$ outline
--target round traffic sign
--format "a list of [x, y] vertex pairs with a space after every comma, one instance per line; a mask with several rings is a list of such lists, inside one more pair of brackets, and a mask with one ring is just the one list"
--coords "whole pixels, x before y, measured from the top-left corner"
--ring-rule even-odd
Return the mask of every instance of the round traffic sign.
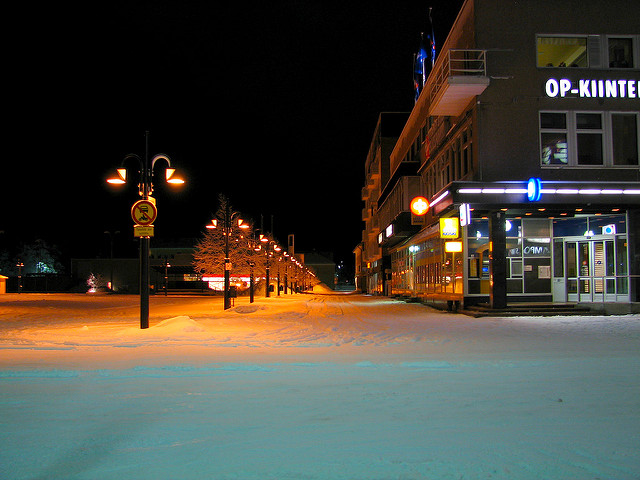
[[155, 220], [157, 216], [157, 209], [154, 203], [148, 200], [138, 200], [133, 206], [131, 212], [132, 218], [137, 225], [147, 226], [152, 225]]

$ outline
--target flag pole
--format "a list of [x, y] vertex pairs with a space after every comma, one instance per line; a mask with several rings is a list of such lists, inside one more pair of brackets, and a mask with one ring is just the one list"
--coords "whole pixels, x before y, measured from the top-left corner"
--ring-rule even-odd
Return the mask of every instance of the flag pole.
[[431, 64], [432, 68], [433, 68], [435, 61], [436, 52], [435, 41], [435, 37], [432, 18], [432, 7], [429, 7], [429, 11], [428, 15], [431, 28]]

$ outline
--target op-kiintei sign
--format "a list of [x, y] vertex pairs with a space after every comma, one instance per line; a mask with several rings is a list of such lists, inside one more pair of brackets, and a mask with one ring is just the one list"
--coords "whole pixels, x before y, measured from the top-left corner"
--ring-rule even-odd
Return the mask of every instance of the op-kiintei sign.
[[634, 80], [624, 79], [614, 80], [592, 79], [580, 79], [576, 82], [566, 78], [559, 79], [549, 78], [545, 85], [545, 92], [548, 97], [554, 98], [559, 97], [563, 98], [567, 97], [572, 98], [622, 98], [631, 99], [640, 98], [640, 80]]

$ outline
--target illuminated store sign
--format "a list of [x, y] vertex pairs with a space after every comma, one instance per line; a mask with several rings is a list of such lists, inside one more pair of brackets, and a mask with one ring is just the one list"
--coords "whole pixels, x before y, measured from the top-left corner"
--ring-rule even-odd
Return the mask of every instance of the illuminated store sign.
[[459, 208], [460, 220], [460, 225], [463, 226], [469, 225], [471, 222], [471, 216], [470, 205], [467, 203], [462, 203]]
[[429, 209], [429, 204], [426, 198], [422, 197], [423, 196], [418, 196], [413, 199], [410, 204], [410, 209], [412, 213], [418, 216], [422, 216], [426, 214]]
[[541, 179], [533, 177], [528, 180], [527, 187], [527, 196], [528, 200], [532, 202], [536, 202], [540, 200], [542, 192], [542, 186]]
[[440, 238], [452, 238], [454, 239], [459, 237], [459, 221], [457, 217], [452, 217], [448, 218], [440, 218], [439, 222], [440, 224]]
[[386, 228], [385, 233], [386, 237], [389, 238], [394, 235], [394, 229], [393, 224], [391, 224]]
[[463, 245], [461, 241], [449, 241], [445, 242], [445, 252], [453, 253], [462, 252], [463, 250]]
[[640, 81], [636, 80], [613, 80], [591, 79], [581, 79], [576, 82], [565, 78], [561, 79], [549, 78], [545, 85], [545, 92], [548, 97], [554, 98], [559, 97], [563, 98], [568, 97], [593, 98], [640, 98]]

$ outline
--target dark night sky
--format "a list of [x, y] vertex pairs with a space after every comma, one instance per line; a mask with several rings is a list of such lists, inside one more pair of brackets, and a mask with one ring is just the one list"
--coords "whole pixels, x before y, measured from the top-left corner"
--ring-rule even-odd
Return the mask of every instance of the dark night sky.
[[103, 254], [104, 230], [122, 230], [127, 242], [133, 243], [129, 207], [138, 198], [135, 189], [114, 192], [103, 181], [128, 152], [144, 155], [144, 131], [150, 130], [150, 154], [167, 153], [189, 182], [180, 192], [170, 192], [156, 181], [159, 216], [156, 225], [157, 237], [197, 237], [216, 209], [218, 192], [227, 193], [236, 209], [257, 221], [262, 213], [267, 227], [273, 214], [276, 236], [284, 243], [289, 232], [295, 234], [297, 250], [335, 250], [336, 259], [352, 264], [352, 251], [360, 238], [364, 163], [379, 111], [410, 111], [413, 101], [411, 70], [421, 31], [429, 32], [428, 9], [432, 6], [437, 45], [441, 45], [463, 1], [359, 1], [337, 2], [298, 1], [250, 2], [197, 2], [158, 0], [154, 1], [84, 2], [79, 9], [57, 5], [8, 11], [4, 21], [11, 25], [4, 71], [10, 87], [5, 87], [5, 150], [0, 228], [8, 238], [26, 241], [41, 237], [59, 245], [68, 256], [94, 256]]

